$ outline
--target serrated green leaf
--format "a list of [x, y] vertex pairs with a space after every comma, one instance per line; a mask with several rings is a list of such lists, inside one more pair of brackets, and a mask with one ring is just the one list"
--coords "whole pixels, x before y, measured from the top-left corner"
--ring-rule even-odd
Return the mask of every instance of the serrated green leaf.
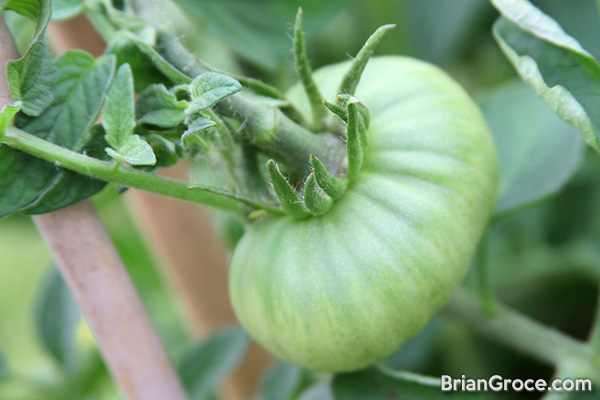
[[113, 149], [120, 149], [130, 142], [135, 125], [134, 98], [133, 78], [129, 64], [123, 64], [118, 70], [107, 92], [103, 113], [102, 125], [106, 132], [105, 136], [106, 140]]
[[3, 0], [0, 5], [0, 10], [11, 10], [16, 12], [32, 20], [37, 20], [42, 14], [46, 15], [49, 20], [50, 10], [50, 6], [49, 8], [50, 1], [44, 0]]
[[239, 327], [231, 327], [218, 332], [186, 353], [178, 368], [180, 376], [192, 400], [209, 400], [219, 385], [233, 370], [242, 360], [250, 343], [250, 339], [243, 329]]
[[74, 369], [77, 363], [76, 328], [81, 318], [73, 298], [60, 274], [53, 266], [48, 272], [42, 284], [37, 300], [35, 310], [35, 324], [39, 340], [43, 346], [55, 359], [62, 366], [70, 370]]
[[573, 125], [582, 133], [586, 142], [600, 153], [600, 64], [587, 52], [583, 49], [577, 41], [565, 33], [555, 21], [525, 0], [492, 0], [493, 5], [504, 15], [495, 24], [493, 30], [494, 36], [505, 54], [525, 81], [539, 94], [561, 118]]
[[457, 392], [442, 392], [439, 379], [424, 377], [412, 373], [384, 372], [373, 368], [356, 372], [339, 374], [334, 377], [331, 386], [336, 400], [388, 400], [392, 398], [407, 400], [439, 400], [480, 399], [483, 397], [475, 393]]
[[161, 84], [156, 84], [148, 87], [141, 94], [136, 104], [135, 110], [138, 123], [143, 124], [147, 124], [163, 128], [172, 128], [177, 126], [183, 122], [186, 116], [184, 111], [188, 106], [188, 102], [181, 100], [177, 100], [175, 94], [167, 90], [165, 86]]
[[129, 38], [144, 55], [148, 57], [151, 63], [164, 75], [175, 84], [185, 84], [190, 82], [190, 78], [184, 74], [168, 62], [148, 43], [132, 35], [127, 35]]
[[242, 87], [238, 81], [226, 75], [213, 72], [209, 72], [196, 77], [190, 85], [191, 101], [186, 113], [187, 115], [191, 115], [207, 109], [213, 106], [224, 99], [240, 91]]
[[575, 172], [581, 160], [584, 148], [583, 140], [574, 127], [561, 120], [530, 88], [520, 81], [512, 81], [497, 88], [484, 97], [480, 104], [493, 135], [498, 150], [500, 169], [500, 182], [498, 198], [494, 214], [501, 214], [516, 210], [541, 200], [559, 191]]
[[13, 1], [3, 5], [4, 8], [20, 12], [36, 20], [36, 31], [31, 43], [24, 55], [20, 59], [9, 62], [7, 66], [7, 79], [14, 103], [18, 103], [24, 113], [33, 116], [39, 115], [53, 101], [53, 93], [52, 88], [56, 82], [57, 76], [56, 68], [53, 63], [52, 57], [47, 45], [45, 29], [49, 21], [50, 13], [48, 1], [40, 0], [36, 5], [35, 11], [31, 8], [33, 3], [28, 1]]
[[60, 21], [70, 19], [74, 17], [84, 10], [84, 3], [80, 0], [52, 0], [52, 20]]
[[132, 135], [122, 146], [115, 150], [106, 147], [106, 153], [115, 159], [127, 162], [132, 165], [154, 165], [157, 161], [151, 146], [145, 141], [137, 135]]
[[[113, 57], [105, 57], [95, 61], [88, 53], [80, 51], [69, 51], [54, 62], [58, 69], [58, 80], [54, 89], [55, 96], [52, 104], [37, 117], [32, 117], [19, 113], [14, 120], [16, 126], [34, 135], [78, 152], [85, 151], [89, 144], [99, 139], [92, 137], [92, 126], [98, 117], [105, 94], [114, 73], [115, 61]], [[76, 202], [96, 192], [103, 187], [104, 183], [60, 169], [55, 168], [52, 164], [11, 149], [5, 146], [0, 147], [0, 217], [31, 207], [28, 213], [48, 212]]]

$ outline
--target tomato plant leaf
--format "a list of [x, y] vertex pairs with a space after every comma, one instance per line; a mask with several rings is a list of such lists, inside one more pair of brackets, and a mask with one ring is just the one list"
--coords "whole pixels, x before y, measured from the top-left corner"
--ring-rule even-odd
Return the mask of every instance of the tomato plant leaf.
[[48, 271], [38, 294], [35, 310], [35, 324], [39, 339], [44, 348], [65, 368], [73, 369], [77, 364], [76, 328], [80, 320], [80, 314], [72, 296], [58, 270], [53, 266]]
[[483, 398], [474, 393], [452, 392], [442, 392], [440, 380], [434, 378], [430, 378], [408, 373], [388, 371], [383, 371], [373, 368], [356, 372], [339, 374], [334, 377], [331, 386], [336, 400], [360, 400], [364, 399], [375, 400], [401, 399], [406, 400], [421, 400], [425, 398], [430, 400], [471, 399]]
[[52, 0], [52, 20], [61, 21], [70, 19], [74, 17], [84, 10], [84, 3], [80, 0]]
[[239, 327], [231, 327], [218, 332], [186, 353], [179, 366], [179, 371], [181, 379], [188, 391], [192, 400], [204, 400], [209, 399], [220, 384], [242, 360], [250, 343], [250, 339], [244, 330]]
[[105, 130], [105, 136], [107, 143], [115, 149], [119, 149], [127, 144], [132, 136], [135, 125], [134, 100], [133, 78], [129, 64], [124, 64], [119, 67], [111, 84], [106, 94], [102, 123]]
[[[48, 21], [50, 17], [50, 0], [5, 0], [0, 3], [0, 10], [12, 10], [32, 20], [36, 20], [40, 21], [43, 20]], [[44, 22], [41, 29], [37, 30], [40, 31], [46, 26]]]
[[556, 22], [525, 0], [492, 0], [493, 5], [501, 12], [502, 16], [495, 24], [493, 30], [494, 36], [505, 54], [514, 66], [524, 81], [531, 85], [559, 116], [576, 127], [583, 135], [586, 142], [600, 153], [600, 64], [573, 38], [566, 34]]
[[157, 52], [151, 45], [135, 36], [131, 34], [125, 34], [129, 39], [138, 48], [140, 52], [147, 56], [153, 65], [165, 76], [175, 84], [185, 84], [190, 82], [190, 78], [188, 77], [164, 59], [162, 55]]
[[133, 134], [135, 126], [134, 96], [133, 77], [129, 64], [123, 64], [118, 69], [106, 95], [102, 124], [105, 130], [105, 139], [112, 148], [107, 148], [106, 152], [115, 159], [127, 162], [132, 165], [152, 165], [156, 164], [156, 158], [150, 145], [137, 135]]
[[106, 152], [115, 159], [127, 162], [132, 165], [154, 165], [156, 162], [156, 158], [151, 146], [144, 140], [137, 135], [131, 135], [118, 149], [106, 148]]
[[193, 80], [190, 86], [191, 102], [185, 114], [192, 115], [198, 112], [208, 109], [224, 99], [240, 91], [242, 88], [241, 84], [235, 79], [223, 74], [213, 72], [209, 72], [199, 76]]
[[260, 400], [289, 400], [296, 399], [298, 394], [305, 386], [307, 382], [307, 378], [305, 370], [290, 364], [284, 362], [280, 362], [267, 373], [261, 383]]
[[160, 84], [156, 84], [150, 86], [143, 91], [136, 103], [135, 110], [136, 117], [139, 124], [147, 124], [162, 128], [172, 128], [177, 126], [183, 122], [185, 118], [185, 110], [188, 106], [188, 102], [182, 100], [178, 100], [173, 92], [168, 91], [164, 85]]
[[13, 98], [13, 102], [19, 105], [22, 111], [27, 114], [33, 116], [39, 115], [53, 101], [53, 93], [51, 89], [57, 79], [56, 70], [46, 40], [45, 29], [50, 17], [49, 1], [36, 1], [35, 7], [31, 1], [13, 1], [3, 4], [3, 8], [10, 9], [36, 20], [36, 28], [34, 36], [24, 55], [20, 59], [9, 62], [7, 66], [7, 79]]
[[156, 157], [156, 166], [167, 167], [176, 164], [182, 155], [180, 146], [178, 146], [173, 142], [158, 134], [150, 134], [144, 138], [151, 147]]
[[543, 199], [561, 190], [580, 164], [584, 148], [583, 140], [574, 127], [563, 121], [526, 85], [518, 81], [511, 81], [488, 93], [480, 102], [483, 111], [494, 138], [498, 151], [500, 170], [500, 181], [498, 198], [495, 210], [496, 215], [514, 211]]
[[[115, 62], [114, 57], [104, 57], [95, 61], [88, 53], [80, 51], [71, 51], [56, 59], [55, 64], [58, 69], [58, 79], [54, 89], [54, 100], [37, 118], [20, 113], [15, 117], [15, 125], [29, 133], [51, 142], [76, 151], [85, 151], [91, 147], [98, 148], [94, 144], [100, 140], [92, 134], [92, 127], [99, 114], [105, 93], [114, 74]], [[19, 211], [34, 213], [48, 212], [73, 203], [94, 194], [103, 187], [105, 183], [61, 169], [57, 169], [49, 163], [0, 145], [0, 190], [0, 216], [6, 215]]]

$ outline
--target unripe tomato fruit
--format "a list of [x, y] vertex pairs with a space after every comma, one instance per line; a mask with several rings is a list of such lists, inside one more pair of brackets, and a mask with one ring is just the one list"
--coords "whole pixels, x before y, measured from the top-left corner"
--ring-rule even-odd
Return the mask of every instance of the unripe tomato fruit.
[[[346, 192], [325, 215], [299, 220], [286, 216], [267, 216], [250, 225], [233, 253], [230, 274], [230, 289], [233, 306], [242, 324], [257, 341], [285, 361], [313, 370], [333, 372], [355, 370], [373, 363], [388, 355], [421, 330], [430, 317], [445, 303], [462, 278], [493, 208], [498, 182], [497, 160], [493, 142], [482, 115], [463, 89], [443, 72], [429, 64], [409, 58], [391, 56], [374, 58], [369, 62], [355, 95], [372, 111], [368, 134], [369, 142], [361, 172], [350, 184]], [[348, 62], [322, 68], [314, 74], [323, 96], [333, 100]], [[301, 88], [293, 87], [289, 96], [308, 116], [309, 106]]]

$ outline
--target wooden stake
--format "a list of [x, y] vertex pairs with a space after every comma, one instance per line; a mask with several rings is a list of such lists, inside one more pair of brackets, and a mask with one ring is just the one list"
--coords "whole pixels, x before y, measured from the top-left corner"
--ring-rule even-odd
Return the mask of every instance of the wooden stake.
[[164, 351], [114, 246], [92, 204], [88, 199], [68, 207], [51, 213], [34, 216], [34, 221], [50, 248], [61, 273], [73, 295], [78, 306], [93, 332], [102, 354], [113, 376], [128, 400], [183, 400], [187, 397]]
[[[159, 266], [181, 307], [189, 330], [193, 337], [200, 339], [220, 328], [237, 321], [230, 303], [228, 292], [228, 255], [213, 227], [209, 217], [203, 208], [197, 205], [136, 190], [129, 190], [125, 196], [132, 212], [159, 262]], [[264, 371], [274, 363], [273, 356], [253, 342], [245, 361], [224, 384], [223, 393], [228, 400], [246, 400], [252, 398], [256, 392]], [[50, 23], [49, 33], [54, 49], [61, 54], [71, 48], [83, 49], [97, 56], [103, 53], [105, 45], [84, 15], [73, 20]], [[161, 175], [182, 180], [188, 179], [185, 167], [181, 164], [157, 172]]]
[[[187, 396], [163, 349], [121, 261], [117, 252], [91, 202], [87, 200], [58, 211], [33, 217], [35, 222], [50, 248], [58, 267], [74, 297], [80, 310], [88, 323], [98, 343], [101, 352], [113, 376], [128, 400], [186, 400]], [[7, 61], [19, 57], [4, 21], [0, 17], [0, 71], [5, 76]], [[5, 105], [11, 97], [3, 78], [0, 85], [0, 99]]]

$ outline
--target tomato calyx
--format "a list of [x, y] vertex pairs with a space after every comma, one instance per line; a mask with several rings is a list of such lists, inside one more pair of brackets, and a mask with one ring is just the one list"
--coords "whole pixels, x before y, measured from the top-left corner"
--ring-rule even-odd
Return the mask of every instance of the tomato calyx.
[[[272, 159], [267, 162], [268, 175], [275, 195], [284, 211], [293, 218], [305, 218], [311, 215], [318, 216], [327, 213], [335, 201], [341, 197], [349, 184], [360, 172], [368, 142], [367, 131], [370, 120], [370, 110], [353, 95], [355, 91], [366, 65], [376, 46], [386, 32], [396, 25], [383, 25], [369, 38], [352, 63], [344, 76], [340, 85], [336, 105], [324, 99], [312, 75], [312, 71], [308, 62], [302, 28], [302, 8], [297, 14], [294, 32], [294, 50], [296, 71], [309, 102], [312, 115], [311, 129], [302, 144], [312, 144], [314, 150], [306, 157], [307, 146], [297, 145], [301, 130], [291, 129], [287, 133], [281, 125], [252, 127], [248, 130], [250, 139], [258, 147], [268, 150], [288, 163], [294, 165], [301, 176], [307, 176], [300, 191], [295, 190], [292, 182], [283, 175], [279, 165]], [[339, 121], [326, 118], [327, 110], [339, 117]]]

